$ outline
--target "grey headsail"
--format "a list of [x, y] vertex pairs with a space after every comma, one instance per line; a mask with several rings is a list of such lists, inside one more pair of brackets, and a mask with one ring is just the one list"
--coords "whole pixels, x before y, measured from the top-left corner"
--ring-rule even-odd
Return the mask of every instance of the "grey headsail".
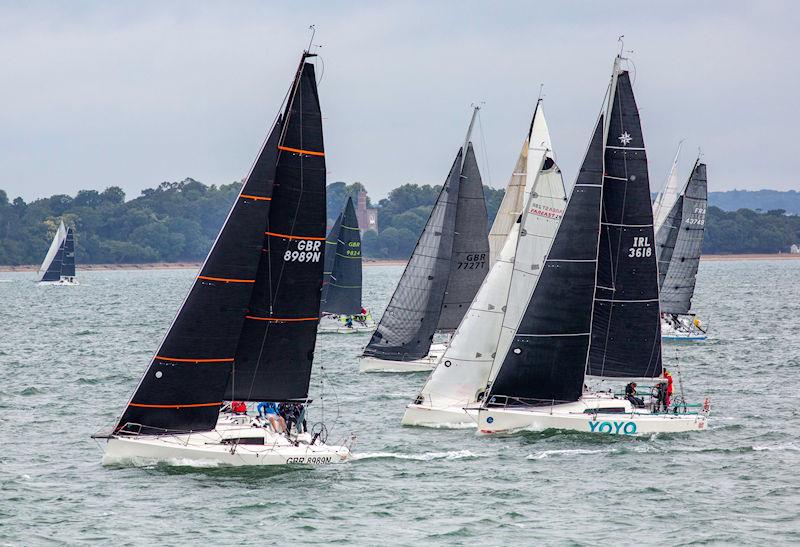
[[461, 173], [456, 211], [455, 227], [449, 277], [437, 330], [442, 331], [453, 331], [457, 328], [473, 300], [490, 267], [488, 231], [488, 220], [482, 182], [472, 144], [469, 142]]
[[[336, 240], [336, 246], [327, 245], [330, 239], [330, 235], [326, 244], [326, 264], [328, 255], [332, 253], [333, 257], [330, 274], [326, 276], [327, 282], [323, 286], [323, 293], [320, 311], [334, 314], [353, 315], [361, 313], [362, 287], [362, 263], [360, 231], [352, 197], [348, 197], [344, 210], [340, 218]], [[331, 248], [334, 252], [330, 253]]]
[[73, 227], [68, 228], [65, 240], [63, 244], [63, 254], [62, 258], [61, 271], [60, 275], [64, 277], [75, 277], [75, 255], [74, 232]]
[[323, 281], [321, 302], [325, 302], [326, 294], [335, 259], [343, 213], [342, 211], [337, 217], [325, 241], [324, 254]]
[[705, 226], [707, 202], [707, 184], [706, 165], [697, 161], [685, 189], [659, 230], [656, 238], [659, 255], [659, 276], [661, 311], [677, 315], [689, 313], [694, 292]]
[[427, 355], [438, 324], [449, 275], [455, 225], [462, 153], [460, 149], [414, 250], [375, 332], [364, 351], [364, 355], [392, 361], [408, 361], [422, 358]]
[[[156, 434], [178, 431], [209, 430], [215, 426], [239, 347], [246, 315], [250, 313], [261, 260], [270, 248], [265, 245], [265, 234], [268, 230], [273, 196], [284, 179], [276, 179], [276, 173], [291, 178], [303, 177], [307, 151], [296, 149], [290, 145], [300, 142], [296, 135], [302, 132], [299, 126], [290, 127], [279, 117], [272, 129], [246, 181], [190, 290], [114, 430]], [[299, 83], [307, 65], [304, 54], [288, 97], [287, 113], [293, 113], [292, 106], [301, 87]], [[322, 265], [320, 252], [317, 276], [317, 289], [313, 296], [298, 295], [298, 300], [315, 300], [314, 316], [317, 312]], [[297, 156], [296, 160], [277, 169], [279, 153]], [[307, 132], [321, 141], [321, 126], [313, 124], [313, 116]], [[322, 214], [321, 229], [314, 227], [324, 236], [324, 163], [323, 159]], [[293, 248], [301, 241], [307, 246], [306, 239], [290, 239]], [[308, 160], [319, 170], [319, 160]], [[287, 248], [290, 261], [295, 255]], [[283, 207], [285, 214], [290, 214], [289, 207]], [[302, 394], [304, 390], [301, 386], [295, 391]], [[297, 233], [306, 227], [303, 222]], [[306, 345], [304, 352], [311, 353]]]
[[590, 326], [593, 304], [603, 185], [603, 116], [601, 115], [592, 137], [563, 217], [544, 264], [541, 274], [513, 340], [491, 387], [487, 404], [521, 404], [530, 405], [577, 400], [581, 393], [590, 339]]
[[586, 373], [590, 375], [609, 377], [655, 377], [662, 373], [659, 300], [653, 217], [646, 156], [639, 115], [628, 72], [619, 70], [617, 60], [610, 90], [604, 157], [603, 211], [599, 244], [596, 289], [592, 326], [592, 339]]
[[307, 398], [318, 326], [323, 272], [326, 219], [326, 173], [322, 121], [314, 65], [302, 62], [284, 116], [283, 131], [277, 147], [278, 154], [271, 205], [264, 233], [263, 248], [248, 309], [240, 336], [230, 381], [224, 398], [251, 401], [276, 401], [299, 400]]

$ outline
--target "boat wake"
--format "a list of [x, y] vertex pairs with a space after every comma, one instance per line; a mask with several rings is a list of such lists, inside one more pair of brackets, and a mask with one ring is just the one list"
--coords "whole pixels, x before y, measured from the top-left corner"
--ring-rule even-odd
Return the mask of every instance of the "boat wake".
[[389, 452], [373, 452], [369, 453], [353, 454], [351, 460], [357, 460], [380, 459], [397, 459], [423, 461], [444, 460], [454, 460], [478, 458], [482, 457], [468, 450], [461, 450], [459, 451], [437, 452], [430, 452], [419, 454], [408, 454]]

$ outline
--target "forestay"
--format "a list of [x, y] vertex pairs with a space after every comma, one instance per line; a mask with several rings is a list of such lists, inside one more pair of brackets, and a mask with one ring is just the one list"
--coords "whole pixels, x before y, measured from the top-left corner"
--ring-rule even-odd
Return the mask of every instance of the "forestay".
[[674, 314], [684, 314], [689, 313], [696, 283], [696, 278], [704, 233], [707, 202], [707, 184], [706, 165], [697, 161], [685, 189], [667, 216], [665, 221], [658, 231], [656, 240], [659, 254], [659, 279], [661, 306], [663, 312]]

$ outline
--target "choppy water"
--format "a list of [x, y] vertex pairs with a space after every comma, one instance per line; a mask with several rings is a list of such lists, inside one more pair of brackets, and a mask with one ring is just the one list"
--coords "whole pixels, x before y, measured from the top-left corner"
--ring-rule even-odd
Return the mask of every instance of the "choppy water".
[[[0, 311], [0, 544], [238, 544], [335, 543], [379, 544], [688, 543], [800, 543], [800, 423], [796, 379], [800, 364], [800, 262], [702, 262], [695, 309], [710, 323], [712, 338], [704, 344], [667, 347], [667, 358], [680, 357], [689, 397], [711, 396], [715, 407], [709, 432], [635, 439], [548, 432], [510, 438], [478, 438], [471, 430], [449, 431], [400, 427], [403, 406], [416, 394], [426, 375], [359, 375], [354, 358], [367, 336], [320, 336], [313, 390], [317, 396], [324, 366], [327, 422], [336, 424], [331, 439], [356, 432], [358, 459], [345, 465], [303, 469], [246, 469], [155, 466], [150, 468], [105, 468], [100, 465], [101, 452], [89, 434], [111, 424], [137, 382], [191, 280], [192, 271], [83, 272], [80, 287], [37, 287], [31, 274], [1, 274]], [[382, 310], [402, 268], [379, 266], [365, 268], [366, 300], [374, 309]]]

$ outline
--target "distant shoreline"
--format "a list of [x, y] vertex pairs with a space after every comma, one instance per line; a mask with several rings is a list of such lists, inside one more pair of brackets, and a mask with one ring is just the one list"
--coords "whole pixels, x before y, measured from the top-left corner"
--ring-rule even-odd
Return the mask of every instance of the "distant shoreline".
[[[187, 262], [165, 263], [118, 264], [77, 264], [77, 271], [142, 270], [183, 269], [199, 269], [203, 263], [197, 262]], [[762, 260], [800, 260], [800, 254], [782, 253], [778, 254], [710, 254], [701, 256], [701, 261], [739, 261]], [[364, 266], [401, 266], [406, 264], [407, 260], [391, 259], [364, 259]], [[38, 272], [39, 265], [0, 265], [0, 272]]]

